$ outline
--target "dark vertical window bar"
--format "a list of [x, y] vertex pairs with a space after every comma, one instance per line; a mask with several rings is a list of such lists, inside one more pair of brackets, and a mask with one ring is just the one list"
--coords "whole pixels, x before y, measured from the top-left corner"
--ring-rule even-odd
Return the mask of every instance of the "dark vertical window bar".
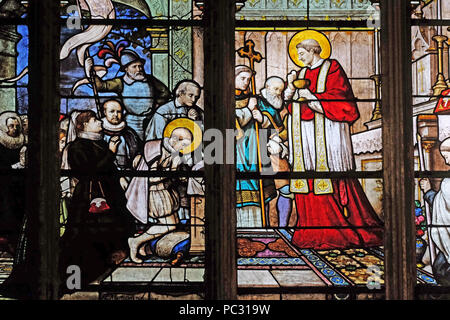
[[[235, 167], [231, 164], [211, 164], [205, 166], [206, 190], [205, 195], [206, 235], [206, 299], [220, 300], [237, 298], [236, 243], [235, 187]], [[225, 137], [227, 129], [234, 129], [234, 68], [235, 50], [234, 46], [235, 12], [235, 1], [206, 1], [205, 6], [205, 18], [206, 22], [205, 35], [205, 105], [208, 111], [205, 115], [205, 129], [214, 128], [220, 130]], [[227, 152], [225, 143], [223, 149], [223, 156]], [[235, 152], [233, 147], [231, 152]]]
[[29, 114], [30, 137], [28, 151], [27, 194], [27, 220], [28, 233], [27, 264], [35, 275], [32, 286], [32, 296], [36, 299], [57, 299], [59, 273], [57, 269], [59, 222], [59, 180], [58, 137], [59, 99], [59, 1], [49, 0], [30, 1], [30, 38], [29, 79], [30, 83], [29, 98], [30, 103]]
[[409, 61], [411, 61], [410, 28], [410, 8], [409, 1], [397, 1], [381, 0], [381, 50], [382, 72], [383, 138], [384, 180], [384, 198], [383, 202], [385, 215], [385, 269], [386, 299], [414, 299], [414, 287], [416, 279], [414, 222], [413, 217], [413, 197], [414, 177], [412, 137], [411, 76]]

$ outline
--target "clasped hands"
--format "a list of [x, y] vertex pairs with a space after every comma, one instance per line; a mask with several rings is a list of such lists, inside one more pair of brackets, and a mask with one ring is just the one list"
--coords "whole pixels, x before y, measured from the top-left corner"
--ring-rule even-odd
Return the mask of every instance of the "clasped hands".
[[251, 97], [249, 100], [248, 107], [252, 114], [253, 120], [254, 118], [257, 122], [262, 123], [263, 121], [263, 116], [261, 112], [257, 107], [257, 100], [255, 97]]

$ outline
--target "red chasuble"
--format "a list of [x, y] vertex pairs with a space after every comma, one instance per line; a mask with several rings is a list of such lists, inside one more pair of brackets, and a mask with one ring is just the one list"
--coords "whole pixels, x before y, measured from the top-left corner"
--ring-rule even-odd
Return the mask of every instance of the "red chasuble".
[[[360, 184], [358, 179], [332, 179], [333, 194], [314, 195], [313, 179], [308, 180], [309, 188], [309, 193], [295, 193], [295, 199], [298, 217], [297, 226], [292, 239], [293, 244], [301, 248], [326, 249], [340, 249], [345, 248], [378, 246], [383, 244], [382, 234], [383, 230], [383, 224], [378, 217], [367, 198]], [[330, 60], [331, 64], [326, 81], [325, 92], [316, 94], [318, 76], [321, 68], [308, 69], [304, 78], [311, 81], [309, 89], [320, 101], [323, 108], [325, 117], [332, 121], [345, 122], [351, 124], [359, 118], [359, 114], [356, 103], [352, 101], [331, 101], [336, 99], [343, 100], [355, 100], [348, 78], [339, 63], [335, 60]], [[301, 107], [301, 120], [314, 120], [314, 112], [304, 103]], [[289, 112], [293, 112], [289, 106]]]

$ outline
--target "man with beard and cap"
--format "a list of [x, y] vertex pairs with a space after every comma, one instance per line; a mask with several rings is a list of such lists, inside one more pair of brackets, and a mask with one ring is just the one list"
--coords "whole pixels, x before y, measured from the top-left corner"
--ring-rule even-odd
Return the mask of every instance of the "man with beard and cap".
[[115, 163], [116, 163], [118, 169], [122, 170], [131, 169], [132, 167], [132, 162], [141, 149], [142, 142], [135, 131], [127, 125], [127, 123], [123, 118], [123, 108], [120, 101], [112, 99], [113, 100], [107, 100], [103, 105], [103, 111], [105, 116], [102, 120], [102, 124], [104, 136], [104, 141], [109, 142], [113, 136], [117, 136], [121, 139], [117, 150]]
[[[138, 135], [141, 140], [144, 140], [144, 136], [146, 123], [151, 117], [158, 106], [165, 104], [170, 98], [170, 91], [162, 82], [153, 76], [146, 74], [144, 68], [145, 60], [141, 58], [132, 50], [126, 49], [121, 52], [120, 61], [121, 66], [120, 70], [124, 72], [124, 75], [119, 77], [108, 80], [102, 80], [99, 76], [94, 76], [96, 89], [100, 92], [115, 92], [121, 97], [126, 111], [125, 119], [127, 123]], [[87, 58], [85, 62], [85, 73], [89, 77], [94, 70], [93, 66], [94, 64], [92, 58]]]
[[[11, 176], [7, 179], [0, 179], [0, 190], [3, 190], [0, 194], [0, 242], [8, 251], [13, 252], [16, 246], [24, 213], [24, 203], [23, 198], [25, 191], [25, 184], [23, 178], [19, 176]], [[8, 111], [0, 114], [0, 169], [20, 169], [25, 168], [25, 156], [26, 148], [21, 119], [15, 112]]]
[[[258, 102], [257, 107], [263, 116], [262, 123], [263, 128], [273, 130], [267, 145], [273, 169], [277, 172], [290, 171], [289, 165], [287, 160], [288, 150], [283, 142], [287, 140], [287, 132], [285, 122], [288, 113], [283, 98], [283, 93], [285, 86], [283, 79], [275, 76], [268, 78], [265, 83], [265, 87], [261, 90], [261, 94], [258, 98]], [[285, 227], [288, 225], [290, 214], [292, 210], [292, 202], [293, 196], [289, 189], [289, 179], [276, 179], [274, 182], [279, 194], [277, 201], [278, 223], [279, 227]]]

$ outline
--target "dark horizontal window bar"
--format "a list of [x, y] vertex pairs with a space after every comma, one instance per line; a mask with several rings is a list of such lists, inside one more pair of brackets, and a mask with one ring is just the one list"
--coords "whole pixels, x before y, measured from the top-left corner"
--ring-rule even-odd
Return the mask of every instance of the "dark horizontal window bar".
[[[361, 98], [361, 99], [356, 97], [355, 99], [310, 99], [306, 99], [302, 101], [302, 103], [307, 102], [313, 101], [328, 102], [356, 102], [354, 103], [363, 102], [380, 102], [383, 100], [379, 99], [372, 98], [370, 99], [365, 99]], [[299, 101], [295, 100], [291, 99], [292, 100], [284, 100], [288, 103], [297, 102]]]
[[204, 177], [204, 171], [143, 171], [125, 170], [110, 172], [102, 172], [98, 171], [94, 172], [71, 170], [61, 170], [61, 177], [87, 177], [98, 178], [107, 176], [110, 177], [159, 177], [164, 178], [193, 177]]
[[[94, 224], [88, 224], [84, 222], [79, 222], [81, 223], [71, 223], [70, 226], [77, 227], [79, 227], [79, 229], [88, 228], [93, 228]], [[99, 226], [99, 225], [103, 226], [116, 225], [116, 223], [114, 222], [104, 222], [100, 223], [96, 224], [95, 222], [95, 226]], [[187, 223], [185, 224], [181, 224], [183, 226], [205, 227], [205, 224], [195, 224]], [[150, 223], [149, 224], [153, 225], [176, 226], [180, 226], [180, 225], [180, 223], [176, 224], [154, 223], [156, 224]], [[61, 226], [67, 226], [67, 223], [60, 223]], [[95, 216], [95, 214], [92, 215]], [[1, 226], [1, 221], [0, 224]]]
[[[320, 229], [378, 229], [384, 227], [384, 224], [380, 224], [379, 226], [350, 226], [352, 225], [346, 226], [305, 226], [287, 227], [289, 228], [283, 227], [266, 227], [266, 229], [283, 230], [289, 229], [293, 230]], [[255, 227], [242, 227], [244, 228], [239, 228], [237, 229], [250, 230], [261, 230], [261, 228]]]
[[281, 287], [277, 288], [269, 287], [266, 288], [262, 287], [257, 288], [257, 287], [252, 288], [250, 287], [238, 287], [237, 291], [238, 295], [249, 294], [278, 294], [287, 293], [285, 294], [294, 293], [313, 293], [336, 294], [341, 293], [345, 294], [368, 293], [385, 293], [384, 285], [380, 285], [380, 289], [370, 289], [364, 285], [352, 286], [315, 286]]
[[[304, 179], [325, 178], [334, 179], [357, 178], [366, 179], [383, 178], [383, 171], [350, 171], [348, 172], [279, 172], [272, 174], [262, 174], [258, 172], [236, 172], [236, 180], [257, 179]], [[98, 171], [94, 172], [90, 171], [66, 170], [60, 170], [60, 177], [90, 177], [94, 179], [107, 176], [118, 177], [165, 177], [169, 178], [186, 177], [205, 177], [205, 174], [203, 170], [199, 171], [141, 171], [127, 170], [110, 172], [112, 171], [104, 172]], [[26, 176], [28, 169], [0, 169], [0, 176]], [[430, 174], [422, 174], [418, 177], [442, 177], [444, 174], [438, 174], [434, 175]], [[450, 172], [445, 172], [445, 177], [450, 177]]]
[[411, 19], [411, 25], [416, 26], [450, 26], [450, 19]]
[[[357, 98], [355, 99], [319, 99], [319, 101], [332, 102], [372, 102], [383, 101], [380, 99], [371, 98], [369, 99]], [[94, 99], [94, 96], [90, 95], [60, 95], [61, 99]], [[120, 98], [117, 96], [99, 96], [100, 99], [114, 99]], [[126, 96], [126, 98], [137, 99], [147, 99], [149, 98], [144, 98], [141, 96]], [[286, 100], [287, 103], [296, 102], [298, 101], [296, 100]], [[305, 102], [312, 101], [318, 101], [316, 100], [305, 100], [301, 102]]]
[[425, 222], [422, 222], [424, 223], [420, 225], [416, 225], [416, 229], [421, 229], [422, 227], [433, 228], [450, 228], [450, 225], [446, 225], [430, 224], [429, 225]]
[[[205, 25], [204, 20], [190, 19], [160, 19], [162, 20], [154, 19], [86, 19], [84, 18], [79, 21], [83, 25], [108, 25], [116, 27], [178, 27], [201, 27]], [[66, 26], [69, 19], [74, 20], [76, 16], [72, 17], [66, 18], [61, 18], [60, 21], [61, 26]]]
[[[334, 179], [357, 178], [366, 179], [383, 178], [383, 171], [351, 171], [349, 172], [279, 172], [272, 174], [262, 174], [258, 172], [236, 172], [236, 180], [257, 179], [306, 179], [325, 178]], [[84, 177], [99, 178], [107, 176], [118, 177], [160, 177], [164, 178], [191, 177], [196, 177], [200, 178], [205, 177], [204, 171], [134, 171], [128, 170], [109, 172], [95, 172], [71, 170], [61, 170], [60, 177]], [[27, 169], [2, 169], [0, 172], [0, 176], [25, 176], [27, 172]], [[430, 177], [433, 175], [425, 175], [422, 177]], [[445, 175], [450, 177], [450, 172]]]
[[[239, 230], [248, 230], [246, 231], [255, 230], [259, 230], [263, 229], [272, 230], [284, 230], [288, 229], [293, 230], [298, 230], [321, 229], [331, 229], [329, 230], [338, 229], [376, 229], [383, 228], [385, 224], [382, 224], [378, 226], [350, 226], [352, 225], [344, 226], [305, 226], [287, 227], [289, 228], [281, 227], [272, 227], [270, 226], [265, 228], [257, 227], [250, 227], [236, 228]], [[93, 225], [82, 223], [71, 223], [71, 226], [75, 227], [79, 226], [79, 229], [87, 228], [91, 228]], [[200, 228], [205, 227], [205, 224], [196, 224], [186, 223], [181, 226], [191, 226]], [[156, 223], [158, 224], [148, 223], [152, 225], [176, 226], [180, 226], [180, 224], [162, 224]], [[109, 222], [100, 223], [102, 226], [115, 225], [115, 223]], [[67, 226], [67, 223], [62, 223], [61, 226]], [[96, 223], [95, 226], [99, 226]], [[208, 222], [205, 220], [207, 225]]]
[[261, 174], [258, 172], [236, 172], [236, 180], [255, 179], [303, 179], [326, 178], [333, 179], [356, 178], [364, 178], [368, 179], [375, 178], [383, 178], [383, 171], [358, 171], [336, 172], [278, 172], [274, 174]]
[[28, 88], [28, 85], [19, 85], [11, 83], [13, 84], [9, 85], [0, 85], [1, 90], [2, 89], [7, 88]]
[[429, 284], [416, 284], [415, 288], [415, 292], [416, 294], [433, 293], [440, 293], [444, 294], [445, 293], [449, 294], [450, 292], [450, 286], [444, 286]]
[[150, 282], [117, 282], [115, 283], [103, 283], [96, 285], [91, 285], [82, 290], [88, 292], [115, 293], [126, 292], [130, 293], [143, 290], [151, 292], [172, 293], [200, 293], [205, 290], [205, 284], [202, 282], [194, 283], [190, 282], [176, 283], [172, 282], [162, 283], [155, 284]]
[[301, 27], [308, 28], [328, 28], [326, 27], [335, 28], [364, 28], [371, 29], [373, 28], [368, 28], [367, 23], [368, 20], [307, 20], [272, 20], [268, 19], [266, 20], [236, 20], [235, 25], [238, 28], [251, 28], [253, 27], [257, 28], [264, 27], [278, 27], [289, 28], [287, 27], [297, 28]]
[[429, 177], [436, 178], [450, 178], [450, 171], [415, 171], [414, 175], [416, 179], [417, 178], [431, 178]]
[[29, 23], [29, 19], [27, 18], [8, 18], [4, 17], [6, 18], [0, 18], [0, 25], [25, 25]]
[[[372, 29], [367, 27], [367, 20], [268, 20], [241, 20], [239, 19], [235, 21], [235, 25], [237, 28], [268, 27], [290, 27], [297, 28], [301, 27], [332, 28], [363, 28]], [[86, 25], [93, 25], [134, 26], [138, 27], [161, 26], [206, 26], [206, 19], [87, 19], [83, 18], [80, 22]], [[60, 18], [60, 24], [63, 25], [67, 24], [68, 19], [77, 17]]]
[[[428, 99], [434, 98], [438, 98], [447, 97], [449, 96], [438, 95], [434, 96], [430, 95], [412, 95], [413, 98], [430, 98]], [[436, 101], [437, 103], [437, 100]]]

